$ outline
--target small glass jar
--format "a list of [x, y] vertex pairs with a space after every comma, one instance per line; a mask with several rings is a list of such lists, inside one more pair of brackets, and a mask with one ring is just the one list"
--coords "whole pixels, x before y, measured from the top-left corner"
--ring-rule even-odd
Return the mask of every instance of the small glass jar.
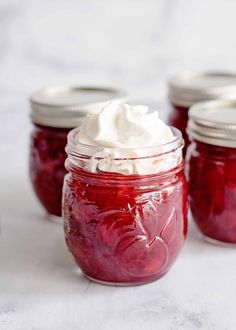
[[31, 117], [33, 124], [33, 128], [31, 136], [30, 155], [30, 177], [33, 188], [39, 200], [49, 215], [57, 216], [61, 216], [61, 209], [62, 189], [64, 177], [66, 171], [64, 164], [66, 157], [65, 147], [67, 140], [67, 135], [72, 128], [80, 126], [87, 113], [97, 113], [112, 100], [119, 102], [124, 102], [126, 95], [122, 92], [117, 90], [105, 88], [87, 88], [63, 86], [55, 86], [40, 91], [32, 95], [31, 100]]
[[143, 284], [158, 279], [168, 271], [178, 256], [185, 238], [187, 229], [187, 190], [183, 167], [182, 153], [183, 141], [181, 134], [177, 129], [173, 129], [175, 140], [163, 146], [161, 153], [146, 158], [153, 164], [163, 162], [163, 169], [160, 173], [148, 175], [127, 175], [116, 173], [104, 172], [99, 169], [99, 162], [107, 161], [123, 168], [135, 162], [146, 160], [137, 158], [112, 159], [96, 158], [97, 166], [92, 173], [87, 170], [89, 162], [95, 160], [89, 155], [95, 147], [86, 146], [77, 142], [78, 128], [69, 133], [68, 138], [66, 167], [69, 172], [65, 177], [63, 197], [63, 212], [66, 243], [76, 262], [88, 279], [104, 284], [121, 286]]
[[168, 123], [171, 125], [180, 129], [183, 135], [185, 142], [184, 155], [190, 142], [186, 131], [188, 119], [188, 111], [191, 106], [198, 102], [217, 99], [236, 99], [236, 76], [235, 74], [219, 72], [184, 72], [170, 78], [168, 82], [168, 96], [170, 104], [170, 107]]
[[189, 199], [192, 216], [198, 227], [208, 240], [214, 242], [214, 240], [229, 243], [236, 243], [236, 102], [230, 101], [213, 101], [198, 104], [190, 108], [188, 130], [189, 136], [192, 141], [187, 152], [187, 172], [189, 183]]

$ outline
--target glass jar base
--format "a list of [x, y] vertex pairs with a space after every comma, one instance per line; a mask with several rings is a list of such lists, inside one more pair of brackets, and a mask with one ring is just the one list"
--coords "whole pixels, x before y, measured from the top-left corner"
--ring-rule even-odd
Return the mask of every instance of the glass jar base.
[[203, 240], [208, 243], [212, 245], [220, 246], [225, 247], [236, 247], [236, 243], [232, 243], [218, 240], [210, 237], [203, 234], [202, 233]]
[[[138, 286], [142, 285], [149, 284], [158, 280], [159, 280], [159, 278], [155, 279], [145, 282], [135, 282], [131, 283], [121, 282], [111, 282], [99, 280], [89, 276], [85, 274], [83, 275], [89, 280], [98, 284], [109, 286], [120, 287], [125, 287]], [[161, 278], [164, 274], [160, 277]]]

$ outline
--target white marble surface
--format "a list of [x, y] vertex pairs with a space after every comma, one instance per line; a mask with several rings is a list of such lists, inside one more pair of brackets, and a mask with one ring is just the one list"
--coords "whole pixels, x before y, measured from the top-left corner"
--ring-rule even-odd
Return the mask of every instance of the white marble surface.
[[155, 104], [163, 101], [166, 77], [171, 72], [186, 68], [236, 69], [236, 45], [234, 41], [236, 0], [121, 0], [117, 1], [101, 0], [42, 1], [32, 0], [0, 0], [0, 192], [0, 330], [78, 330], [143, 329], [174, 330], [179, 329], [236, 330], [235, 302], [236, 290], [236, 249], [208, 245], [200, 240], [195, 229], [191, 228], [185, 247], [173, 269], [161, 280], [145, 286], [129, 288], [116, 288], [100, 286], [89, 282], [77, 273], [64, 244], [62, 227], [44, 219], [43, 212], [33, 194], [29, 183], [27, 169], [28, 138], [30, 127], [27, 116], [27, 100], [29, 93], [42, 86], [54, 83], [104, 84], [119, 86], [129, 90], [133, 99], [145, 100]]

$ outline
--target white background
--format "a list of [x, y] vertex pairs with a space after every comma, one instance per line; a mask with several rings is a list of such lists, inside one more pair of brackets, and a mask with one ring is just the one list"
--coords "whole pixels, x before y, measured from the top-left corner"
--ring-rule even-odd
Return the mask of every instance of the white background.
[[0, 0], [0, 65], [1, 71], [0, 82], [1, 107], [24, 107], [23, 101], [27, 98], [29, 93], [47, 84], [70, 82], [82, 84], [106, 84], [125, 88], [135, 97], [148, 97], [155, 100], [162, 96], [166, 77], [170, 73], [184, 69], [223, 69], [236, 70], [236, 41], [235, 37], [236, 25], [235, 13], [236, 9], [236, 0], [95, 0], [40, 0]]
[[155, 103], [163, 102], [165, 98], [165, 80], [169, 74], [184, 69], [224, 69], [236, 71], [236, 1], [230, 0], [72, 0], [66, 1], [46, 0], [0, 0], [0, 217], [1, 225], [0, 248], [0, 330], [54, 330], [94, 329], [101, 330], [140, 329], [171, 330], [180, 329], [227, 330], [236, 328], [235, 306], [236, 284], [236, 249], [210, 246], [200, 240], [195, 229], [191, 229], [184, 249], [176, 264], [167, 276], [155, 283], [146, 286], [130, 288], [110, 288], [92, 284], [76, 273], [74, 264], [67, 252], [64, 242], [62, 229], [60, 225], [46, 221], [42, 210], [33, 194], [29, 183], [27, 169], [28, 137], [30, 131], [28, 97], [34, 90], [55, 83], [74, 83], [118, 86], [128, 90], [133, 99]]

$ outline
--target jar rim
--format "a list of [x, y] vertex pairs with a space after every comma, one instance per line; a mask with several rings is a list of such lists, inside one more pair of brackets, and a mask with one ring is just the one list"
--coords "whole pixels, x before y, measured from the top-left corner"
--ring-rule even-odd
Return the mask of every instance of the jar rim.
[[31, 119], [33, 123], [53, 127], [73, 128], [81, 125], [85, 116], [88, 114], [96, 114], [109, 103], [113, 101], [118, 103], [122, 103], [126, 101], [127, 95], [124, 91], [116, 88], [106, 87], [67, 85], [57, 85], [53, 86], [50, 86], [40, 90], [31, 95], [30, 99], [31, 109]]
[[196, 104], [191, 107], [188, 113], [189, 117], [187, 128], [187, 132], [191, 140], [195, 139], [195, 140], [209, 144], [218, 146], [229, 147], [236, 147], [236, 101], [224, 100], [213, 100], [215, 101], [201, 102]]
[[168, 96], [171, 102], [175, 105], [185, 107], [189, 107], [198, 102], [216, 99], [236, 99], [236, 73], [219, 71], [201, 71], [197, 72], [185, 71], [184, 72], [171, 76], [168, 81]]
[[[82, 143], [75, 139], [79, 133], [80, 128], [78, 127], [73, 129], [68, 133], [66, 151], [68, 155], [78, 156], [82, 156], [91, 157], [97, 152], [107, 149], [110, 151], [133, 151], [137, 150], [142, 151], [153, 151], [153, 155], [151, 152], [148, 156], [128, 157], [110, 158], [116, 160], [125, 160], [130, 159], [128, 160], [144, 159], [156, 157], [166, 153], [173, 152], [184, 147], [184, 140], [181, 131], [173, 126], [169, 126], [173, 133], [175, 138], [172, 141], [154, 146], [142, 147], [128, 147], [124, 148], [95, 146]], [[84, 154], [78, 151], [78, 150], [85, 150]], [[86, 151], [92, 151], [90, 156]], [[104, 158], [99, 156], [99, 159]]]

